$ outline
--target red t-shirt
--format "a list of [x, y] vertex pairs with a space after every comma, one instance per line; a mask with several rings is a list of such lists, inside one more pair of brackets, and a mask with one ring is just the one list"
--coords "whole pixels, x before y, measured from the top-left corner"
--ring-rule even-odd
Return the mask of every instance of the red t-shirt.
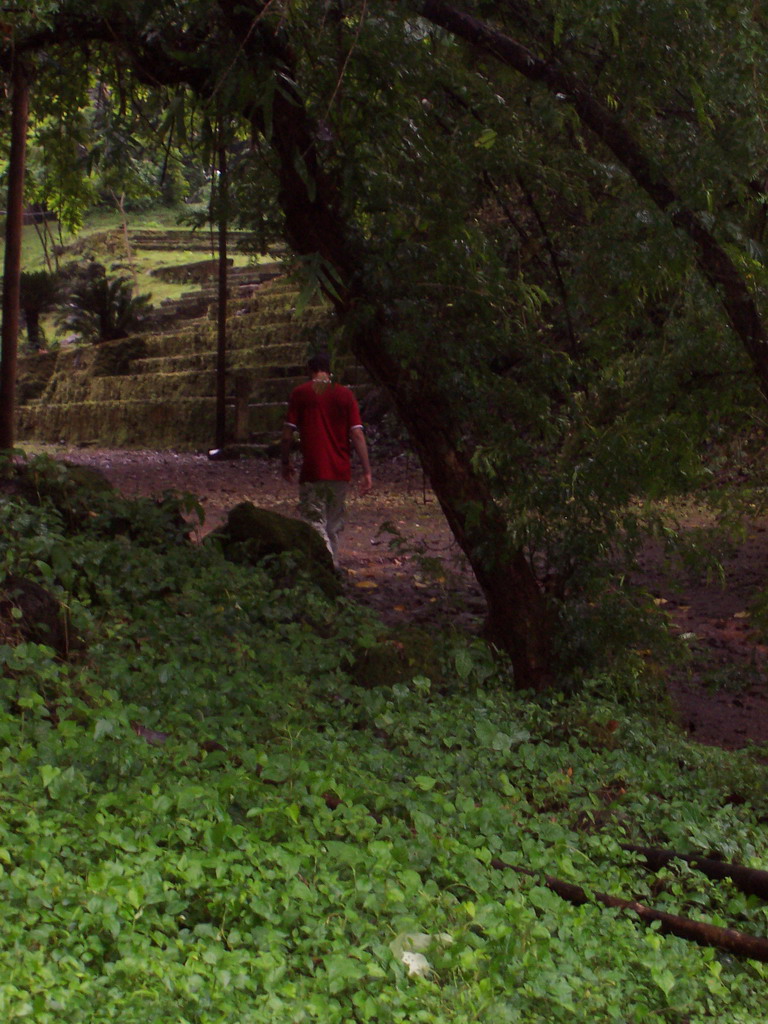
[[351, 477], [350, 446], [350, 431], [362, 426], [358, 405], [354, 395], [347, 387], [333, 383], [308, 381], [294, 389], [290, 395], [286, 423], [299, 431], [303, 461], [299, 482], [332, 481], [349, 481]]

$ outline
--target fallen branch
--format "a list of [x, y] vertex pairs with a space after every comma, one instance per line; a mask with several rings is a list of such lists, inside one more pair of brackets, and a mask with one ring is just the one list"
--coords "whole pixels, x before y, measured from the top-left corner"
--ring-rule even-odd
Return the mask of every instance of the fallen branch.
[[709, 857], [693, 854], [687, 855], [675, 851], [627, 844], [622, 844], [622, 849], [638, 854], [643, 857], [650, 870], [657, 871], [666, 866], [670, 861], [677, 860], [683, 861], [713, 880], [729, 879], [743, 893], [768, 900], [768, 870], [754, 869]]
[[[632, 912], [647, 924], [659, 923], [661, 932], [695, 942], [700, 945], [717, 948], [734, 955], [768, 963], [768, 940], [735, 930], [697, 921], [654, 909], [634, 900], [629, 900], [595, 891], [589, 893], [580, 886], [565, 882], [552, 876], [544, 876], [544, 885], [560, 897], [577, 906], [592, 902]], [[657, 870], [673, 859], [681, 859], [714, 879], [730, 878], [745, 893], [761, 896], [768, 895], [768, 872], [746, 868], [713, 859], [679, 854], [673, 851], [624, 845], [624, 849], [642, 855], [652, 870]], [[134, 731], [152, 745], [162, 745], [170, 738], [168, 734], [150, 729], [137, 722], [132, 722]], [[539, 877], [536, 872], [509, 864], [499, 859], [492, 859], [491, 866], [497, 870], [509, 870], [535, 879]], [[330, 791], [323, 795], [327, 806], [333, 810], [343, 802], [336, 794]], [[200, 745], [204, 750], [225, 749], [216, 743], [209, 741]]]
[[[606, 906], [631, 911], [647, 924], [659, 923], [661, 932], [695, 942], [700, 945], [717, 948], [734, 955], [768, 963], [768, 940], [731, 929], [689, 919], [652, 908], [633, 900], [629, 900], [594, 891], [588, 893], [581, 887], [550, 876], [544, 876], [544, 883], [546, 887], [562, 898], [577, 906], [592, 902], [600, 903]], [[535, 872], [515, 866], [494, 858], [490, 865], [498, 870], [508, 869], [533, 878], [539, 877]]]

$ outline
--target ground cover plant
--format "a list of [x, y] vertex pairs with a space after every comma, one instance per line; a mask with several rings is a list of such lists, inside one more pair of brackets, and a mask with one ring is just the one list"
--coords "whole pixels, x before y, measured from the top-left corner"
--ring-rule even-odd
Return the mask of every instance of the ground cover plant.
[[[70, 642], [64, 656], [25, 635], [22, 611], [7, 604], [2, 646], [0, 884], [0, 1009], [5, 1020], [157, 1022], [414, 1021], [592, 1021], [764, 1021], [767, 963], [686, 941], [590, 898], [580, 907], [562, 900], [546, 882], [554, 876], [587, 892], [605, 892], [760, 939], [768, 928], [765, 902], [727, 882], [714, 882], [679, 858], [653, 874], [627, 845], [654, 846], [766, 867], [766, 767], [751, 756], [698, 747], [682, 740], [658, 708], [649, 715], [615, 701], [610, 677], [591, 680], [577, 696], [534, 696], [511, 690], [504, 663], [462, 637], [444, 637], [428, 674], [367, 611], [314, 590], [287, 557], [250, 567], [228, 563], [214, 544], [190, 545], [177, 500], [126, 500], [93, 480], [88, 490], [60, 465], [40, 458], [12, 476], [2, 494], [1, 576], [34, 580], [62, 603]], [[365, 666], [381, 651], [394, 652], [392, 684], [370, 688]]]

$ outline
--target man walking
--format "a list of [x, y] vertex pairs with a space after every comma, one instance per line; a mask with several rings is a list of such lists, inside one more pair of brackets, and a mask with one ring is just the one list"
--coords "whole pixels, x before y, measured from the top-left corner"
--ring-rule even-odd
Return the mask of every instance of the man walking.
[[368, 451], [357, 402], [350, 389], [333, 382], [330, 371], [330, 362], [327, 356], [317, 355], [308, 361], [310, 380], [294, 388], [290, 396], [281, 442], [282, 477], [289, 481], [293, 480], [294, 472], [290, 457], [294, 431], [298, 431], [302, 456], [302, 464], [299, 480], [299, 509], [301, 516], [319, 531], [329, 550], [336, 567], [338, 539], [344, 524], [345, 499], [351, 476], [351, 447], [355, 450], [361, 464], [363, 473], [359, 488], [361, 496], [371, 490], [372, 480]]

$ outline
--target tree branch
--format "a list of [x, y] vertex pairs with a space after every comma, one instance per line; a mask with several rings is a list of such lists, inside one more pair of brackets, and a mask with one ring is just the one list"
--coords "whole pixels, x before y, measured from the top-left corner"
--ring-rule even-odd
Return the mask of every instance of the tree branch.
[[716, 291], [732, 325], [752, 362], [764, 396], [768, 399], [768, 334], [761, 315], [740, 271], [723, 247], [704, 224], [699, 216], [685, 204], [657, 162], [651, 157], [618, 116], [597, 100], [581, 82], [561, 67], [555, 58], [541, 59], [522, 44], [441, 0], [423, 0], [420, 10], [423, 17], [473, 46], [486, 52], [532, 81], [538, 82], [560, 100], [571, 105], [584, 125], [598, 136], [650, 198], [693, 243], [696, 260], [703, 274]]
[[[663, 934], [671, 934], [704, 946], [711, 946], [732, 954], [763, 962], [768, 962], [768, 940], [733, 929], [693, 920], [649, 907], [637, 901], [613, 896], [595, 891], [589, 893], [581, 887], [547, 875], [543, 880], [545, 886], [563, 899], [577, 906], [596, 901], [605, 906], [630, 911], [646, 924], [650, 925], [658, 923]], [[534, 878], [538, 877], [535, 872], [508, 864], [495, 858], [491, 863], [492, 867], [499, 870], [507, 869]]]
[[686, 855], [675, 851], [629, 844], [623, 844], [621, 848], [642, 856], [650, 870], [658, 871], [674, 860], [681, 860], [711, 879], [718, 880], [728, 879], [741, 891], [748, 895], [753, 895], [768, 901], [768, 871], [750, 868], [697, 854]]

